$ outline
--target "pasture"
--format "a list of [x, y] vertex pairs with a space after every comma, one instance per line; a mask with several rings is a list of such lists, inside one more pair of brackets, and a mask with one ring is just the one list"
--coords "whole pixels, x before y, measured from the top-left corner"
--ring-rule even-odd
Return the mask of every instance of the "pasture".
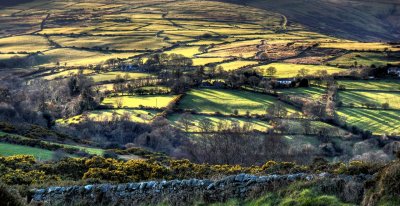
[[268, 68], [272, 67], [276, 68], [276, 72], [273, 76], [273, 77], [280, 78], [292, 78], [297, 76], [299, 71], [302, 69], [306, 69], [307, 70], [309, 75], [312, 75], [319, 71], [327, 71], [328, 74], [333, 74], [346, 71], [345, 69], [341, 69], [336, 67], [317, 65], [302, 65], [298, 64], [280, 63], [274, 63], [270, 64], [257, 67], [255, 67], [255, 70], [259, 72], [265, 76], [269, 76], [268, 72]]
[[287, 95], [291, 97], [294, 97], [303, 98], [316, 100], [314, 99], [320, 99], [322, 95], [326, 93], [325, 89], [318, 87], [309, 87], [305, 88], [298, 88], [282, 89], [278, 90], [278, 93], [282, 95]]
[[[179, 104], [179, 108], [187, 110], [193, 110], [197, 112], [202, 113], [212, 114], [218, 112], [228, 115], [233, 114], [236, 109], [239, 114], [245, 115], [247, 111], [251, 114], [266, 114], [266, 109], [270, 106], [279, 102], [276, 98], [271, 96], [262, 94], [236, 90], [207, 89], [198, 89], [189, 91], [185, 97], [181, 100]], [[286, 109], [290, 112], [295, 112], [295, 109], [288, 105], [283, 104]]]
[[[210, 131], [218, 131], [218, 124], [224, 125], [226, 124], [230, 126], [233, 125], [242, 127], [246, 124], [249, 128], [250, 131], [255, 130], [265, 132], [270, 126], [268, 122], [255, 119], [247, 118], [224, 117], [211, 116], [203, 115], [190, 115], [189, 118], [190, 124], [188, 132], [202, 132], [201, 122], [205, 122], [209, 123], [208, 127], [210, 127]], [[182, 130], [185, 130], [185, 126], [181, 121], [182, 114], [175, 113], [166, 117], [171, 123], [174, 126]]]
[[177, 97], [178, 96], [170, 95], [149, 95], [141, 96], [136, 95], [132, 96], [128, 96], [112, 97], [107, 97], [103, 100], [102, 104], [105, 105], [110, 106], [114, 108], [118, 108], [118, 104], [120, 104], [121, 108], [139, 108], [143, 107], [152, 108], [163, 108], [167, 106], [173, 99]]
[[171, 53], [178, 54], [191, 58], [195, 55], [199, 53], [200, 53], [199, 48], [199, 46], [191, 46], [187, 47], [179, 47], [175, 49], [171, 50], [165, 53], [169, 54], [173, 54]]
[[0, 155], [3, 156], [23, 155], [30, 155], [34, 156], [37, 160], [45, 161], [46, 160], [51, 160], [54, 154], [54, 151], [45, 150], [43, 149], [25, 146], [12, 144], [4, 143], [0, 143]]
[[52, 37], [52, 40], [56, 42], [60, 45], [64, 47], [90, 48], [103, 48], [103, 50], [120, 50], [124, 51], [128, 50], [130, 51], [134, 50], [161, 49], [159, 48], [170, 46], [170, 44], [166, 43], [160, 38], [158, 38], [153, 35], [149, 36], [119, 36], [113, 37], [91, 36], [73, 37], [58, 36]]
[[329, 64], [343, 66], [348, 66], [346, 67], [354, 66], [355, 62], [357, 62], [357, 65], [369, 66], [373, 65], [378, 66], [384, 66], [388, 64], [400, 64], [400, 60], [397, 58], [388, 58], [386, 54], [382, 52], [351, 52], [351, 53], [343, 55], [331, 61], [329, 61]]
[[84, 70], [76, 69], [67, 69], [69, 70], [64, 70], [59, 72], [51, 73], [51, 72], [43, 74], [46, 75], [42, 77], [43, 79], [50, 80], [60, 79], [69, 77], [73, 75], [75, 75], [81, 73], [85, 75], [89, 75], [93, 73], [95, 71], [91, 70], [85, 69]]
[[50, 48], [49, 42], [43, 37], [41, 36], [27, 35], [23, 35], [25, 36], [17, 36], [5, 38], [0, 38], [0, 52], [5, 53], [18, 53], [22, 52], [33, 53], [42, 51], [47, 50]]
[[193, 65], [196, 66], [201, 66], [212, 63], [216, 63], [224, 61], [227, 58], [221, 58], [217, 57], [215, 58], [194, 58], [193, 61]]
[[88, 119], [95, 121], [111, 121], [116, 118], [120, 118], [125, 115], [127, 115], [131, 121], [137, 122], [140, 123], [147, 123], [151, 121], [158, 113], [157, 111], [153, 110], [147, 110], [127, 109], [114, 109], [110, 110], [100, 110], [90, 111], [85, 113], [81, 115], [79, 115], [66, 119], [60, 119], [56, 121], [59, 124], [78, 124]]
[[370, 131], [374, 134], [379, 135], [387, 134], [392, 135], [400, 135], [400, 125], [399, 123], [400, 111], [371, 110], [367, 109], [342, 108], [337, 112], [349, 126], [355, 126], [361, 129]]
[[239, 69], [240, 68], [248, 66], [256, 65], [259, 63], [256, 61], [250, 61], [236, 60], [238, 61], [227, 62], [229, 63], [225, 63], [218, 65], [220, 66], [226, 71], [230, 71]]
[[342, 49], [354, 51], [382, 51], [386, 50], [393, 51], [400, 51], [400, 49], [399, 48], [395, 48], [388, 44], [384, 43], [370, 43], [352, 42], [334, 42], [330, 43], [321, 43], [320, 47], [323, 48], [329, 48]]
[[92, 77], [95, 82], [100, 82], [116, 80], [118, 76], [118, 78], [122, 78], [128, 80], [129, 80], [148, 77], [152, 76], [152, 75], [145, 73], [127, 72], [118, 71], [114, 72], [99, 73], [93, 74], [88, 76], [91, 77]]
[[381, 105], [387, 103], [389, 104], [389, 108], [396, 109], [400, 109], [400, 93], [381, 92], [365, 91], [340, 91], [338, 94], [339, 101], [343, 102], [344, 106], [347, 106], [352, 105], [356, 107], [365, 107], [365, 104], [369, 104], [374, 105], [380, 108], [383, 106]]
[[106, 60], [114, 58], [120, 58], [124, 59], [130, 57], [138, 55], [138, 53], [105, 53], [94, 51], [88, 51], [75, 49], [65, 48], [61, 48], [59, 49], [55, 49], [47, 51], [42, 54], [35, 56], [35, 60], [37, 64], [46, 67], [50, 67], [55, 66], [58, 62], [62, 65], [73, 66], [86, 66], [100, 64], [105, 62]]
[[400, 80], [396, 80], [394, 79], [392, 80], [341, 80], [337, 81], [338, 85], [343, 87], [347, 90], [364, 90], [385, 91], [400, 91]]

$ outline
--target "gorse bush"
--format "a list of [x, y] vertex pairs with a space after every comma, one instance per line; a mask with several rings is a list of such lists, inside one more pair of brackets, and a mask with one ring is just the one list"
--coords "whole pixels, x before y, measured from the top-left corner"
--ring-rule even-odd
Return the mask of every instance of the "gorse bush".
[[396, 162], [391, 165], [384, 170], [383, 169], [380, 185], [385, 195], [400, 196], [400, 162]]
[[392, 205], [400, 205], [400, 161], [396, 160], [379, 171], [376, 176], [374, 180], [370, 181], [367, 186], [369, 187], [365, 197], [364, 196], [363, 205], [383, 205], [387, 206]]
[[348, 165], [344, 164], [330, 164], [325, 162], [317, 167], [304, 165], [299, 165], [289, 162], [280, 162], [270, 161], [261, 166], [252, 166], [248, 167], [237, 165], [221, 165], [199, 164], [194, 163], [187, 160], [175, 160], [163, 157], [161, 162], [153, 158], [127, 161], [95, 156], [90, 158], [66, 158], [59, 160], [55, 160], [48, 162], [38, 162], [33, 156], [21, 155], [6, 157], [0, 157], [0, 180], [10, 185], [27, 185], [47, 183], [51, 182], [70, 181], [90, 180], [103, 181], [108, 181], [122, 183], [126, 182], [150, 180], [165, 179], [211, 178], [218, 176], [231, 175], [243, 173], [263, 175], [270, 174], [316, 173], [324, 172], [340, 174], [372, 174], [377, 171], [379, 167], [361, 162], [353, 162]]
[[4, 184], [0, 183], [0, 204], [3, 206], [22, 206], [24, 205], [21, 200], [22, 198], [17, 195], [16, 192], [17, 191], [9, 191], [9, 187], [5, 186]]

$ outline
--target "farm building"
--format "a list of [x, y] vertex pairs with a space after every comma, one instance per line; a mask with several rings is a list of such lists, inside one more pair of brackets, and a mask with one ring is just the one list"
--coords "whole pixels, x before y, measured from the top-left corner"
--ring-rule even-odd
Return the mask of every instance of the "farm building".
[[285, 86], [289, 86], [294, 83], [295, 83], [295, 79], [293, 78], [286, 78], [282, 79], [278, 79], [277, 82], [279, 85]]
[[121, 68], [122, 71], [138, 71], [139, 69], [139, 67], [135, 65], [129, 64], [127, 65], [122, 65]]
[[400, 68], [398, 67], [390, 67], [392, 68], [388, 68], [388, 74], [397, 75], [399, 78], [400, 76]]

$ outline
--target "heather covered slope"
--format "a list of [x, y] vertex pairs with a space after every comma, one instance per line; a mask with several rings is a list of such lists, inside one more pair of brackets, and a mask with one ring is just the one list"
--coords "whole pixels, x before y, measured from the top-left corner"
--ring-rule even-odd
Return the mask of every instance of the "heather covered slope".
[[288, 17], [290, 23], [291, 21], [308, 26], [311, 30], [315, 30], [323, 33], [361, 41], [395, 41], [400, 39], [400, 2], [393, 0], [365, 1], [326, 0], [300, 0], [296, 1], [290, 0], [282, 0], [278, 1], [272, 0], [224, 0], [227, 2], [231, 2], [250, 6], [280, 13]]
[[18, 4], [27, 3], [32, 1], [34, 0], [13, 0], [11, 1], [0, 1], [0, 8], [2, 7], [13, 6]]

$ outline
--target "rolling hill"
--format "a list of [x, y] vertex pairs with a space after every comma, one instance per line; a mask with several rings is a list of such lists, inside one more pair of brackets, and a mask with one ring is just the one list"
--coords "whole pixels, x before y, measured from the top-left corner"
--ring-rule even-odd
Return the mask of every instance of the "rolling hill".
[[297, 1], [289, 0], [282, 0], [278, 1], [268, 0], [223, 0], [226, 2], [242, 4], [280, 13], [288, 17], [289, 23], [294, 22], [302, 24], [313, 30], [323, 33], [349, 39], [363, 41], [397, 41], [400, 37], [400, 6], [400, 2], [392, 0], [368, 1], [363, 1], [355, 0], [351, 1], [339, 0], [301, 0]]

